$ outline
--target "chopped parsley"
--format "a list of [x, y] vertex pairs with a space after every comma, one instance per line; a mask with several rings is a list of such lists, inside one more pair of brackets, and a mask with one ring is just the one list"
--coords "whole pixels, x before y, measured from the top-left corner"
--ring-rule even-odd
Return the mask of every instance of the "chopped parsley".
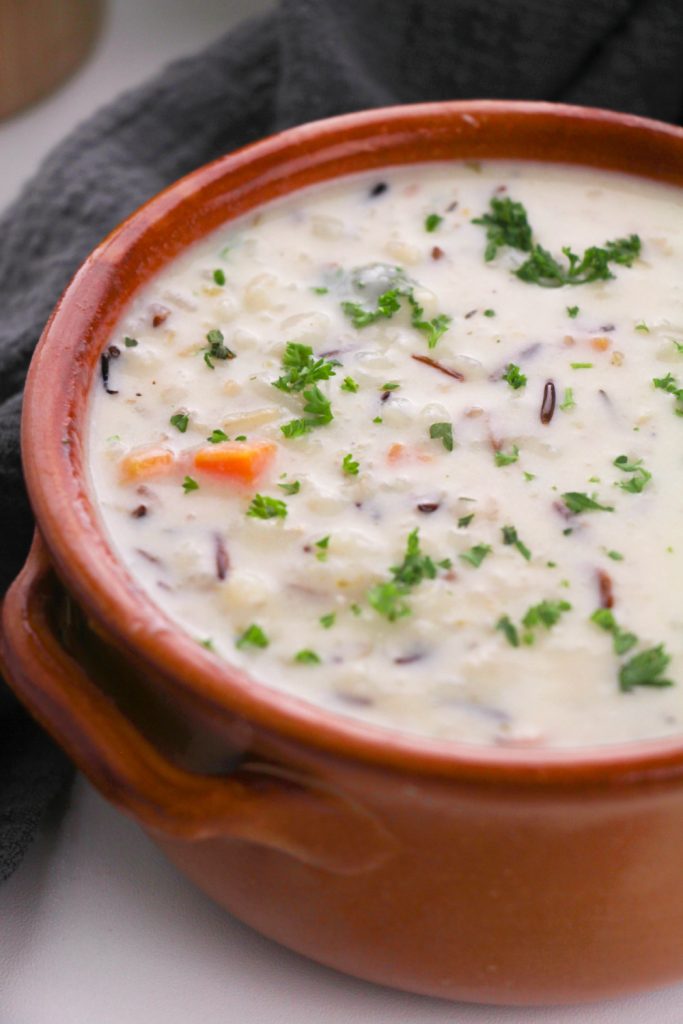
[[524, 205], [509, 198], [500, 199], [494, 196], [490, 201], [490, 212], [472, 221], [486, 228], [487, 242], [484, 259], [488, 262], [495, 258], [499, 248], [507, 246], [529, 254], [527, 259], [513, 272], [520, 280], [544, 287], [560, 287], [564, 285], [576, 285], [611, 279], [613, 275], [609, 268], [610, 262], [630, 267], [640, 253], [641, 247], [640, 239], [635, 233], [627, 237], [605, 242], [603, 247], [591, 246], [580, 257], [568, 246], [561, 248], [565, 261], [561, 262], [534, 240]]
[[594, 364], [589, 362], [572, 362], [569, 366], [573, 369], [584, 369], [593, 368]]
[[229, 437], [221, 428], [215, 428], [212, 432], [207, 438], [210, 443], [215, 444], [227, 441], [229, 441]]
[[499, 450], [494, 453], [494, 458], [496, 466], [500, 467], [512, 464], [518, 461], [519, 455], [519, 449], [517, 445], [513, 445], [510, 454]]
[[345, 377], [341, 386], [341, 390], [346, 391], [350, 393], [355, 393], [359, 391], [359, 387], [358, 383], [354, 379], [349, 376]]
[[578, 514], [588, 511], [614, 511], [613, 507], [599, 504], [595, 499], [584, 493], [580, 492], [566, 492], [561, 495], [564, 503], [571, 513]]
[[205, 363], [211, 370], [215, 369], [212, 359], [226, 360], [235, 358], [237, 355], [224, 344], [224, 334], [218, 329], [211, 329], [206, 336], [206, 340], [210, 343], [207, 347], [203, 349]]
[[390, 381], [385, 383], [381, 386], [379, 390], [384, 392], [388, 391], [390, 392], [396, 390], [401, 387], [400, 382]]
[[579, 308], [578, 304], [573, 306], [567, 306], [566, 311], [569, 318], [574, 319], [578, 316]]
[[170, 417], [170, 424], [174, 426], [179, 432], [184, 433], [186, 432], [189, 422], [189, 414], [182, 412], [178, 412]]
[[329, 288], [322, 286], [313, 286], [312, 291], [316, 294], [323, 295], [329, 293]]
[[294, 661], [301, 664], [316, 665], [321, 663], [321, 659], [317, 653], [310, 649], [301, 649], [294, 657]]
[[618, 486], [623, 490], [632, 493], [641, 493], [649, 481], [652, 477], [651, 473], [642, 467], [642, 459], [634, 461], [630, 461], [627, 455], [620, 455], [614, 460], [613, 464], [618, 468], [624, 472], [632, 474], [631, 478], [627, 481], [622, 481], [618, 482]]
[[329, 613], [320, 617], [319, 621], [322, 626], [327, 629], [331, 628], [334, 624], [336, 619], [336, 613]]
[[566, 412], [575, 407], [576, 403], [573, 394], [573, 389], [570, 387], [565, 388], [563, 401], [558, 405], [561, 410]]
[[372, 422], [375, 424], [381, 424], [383, 421], [382, 417], [378, 416], [374, 418], [373, 418]]
[[548, 630], [557, 623], [563, 613], [571, 609], [571, 604], [565, 600], [553, 601], [543, 600], [542, 602], [529, 608], [522, 619], [522, 625], [527, 629], [532, 629], [538, 626], [542, 625]]
[[521, 372], [519, 367], [513, 363], [509, 363], [502, 377], [515, 391], [525, 386], [527, 382], [527, 377]]
[[373, 608], [392, 622], [409, 614], [410, 608], [405, 599], [414, 587], [426, 579], [434, 579], [437, 574], [437, 567], [431, 557], [424, 555], [421, 550], [417, 527], [408, 535], [405, 554], [402, 564], [389, 568], [393, 579], [376, 585], [369, 590], [367, 595], [368, 601]]
[[297, 494], [301, 488], [301, 484], [299, 480], [287, 483], [287, 482], [276, 485], [282, 490], [286, 495], [291, 496]]
[[315, 542], [315, 546], [319, 549], [316, 555], [317, 560], [321, 561], [326, 561], [327, 557], [329, 544], [331, 537], [328, 535]]
[[303, 392], [304, 403], [303, 412], [309, 414], [304, 418], [296, 419], [281, 426], [281, 430], [285, 437], [291, 438], [300, 436], [308, 432], [315, 427], [326, 425], [334, 418], [331, 409], [331, 402], [320, 390], [316, 384]]
[[513, 545], [526, 560], [530, 560], [532, 556], [530, 551], [526, 546], [519, 538], [516, 529], [512, 526], [502, 526], [502, 536], [504, 545]]
[[132, 337], [126, 336], [124, 339], [124, 344], [126, 348], [130, 348], [137, 347], [139, 343], [138, 340]]
[[611, 633], [613, 638], [613, 646], [614, 652], [618, 655], [625, 654], [637, 644], [638, 640], [637, 636], [630, 632], [625, 631], [619, 627], [611, 610], [606, 608], [598, 608], [591, 616], [591, 621], [604, 630]]
[[497, 254], [499, 248], [507, 246], [526, 252], [532, 251], [532, 233], [524, 206], [520, 202], [515, 202], [508, 198], [493, 197], [490, 201], [490, 213], [485, 213], [481, 217], [473, 219], [472, 223], [486, 227], [487, 246], [485, 252], [486, 263], [492, 261]]
[[634, 327], [635, 330], [644, 333], [650, 333], [650, 329], [646, 323], [642, 320], [636, 323]]
[[183, 481], [182, 485], [183, 489], [186, 494], [192, 491], [199, 489], [199, 485], [198, 482], [188, 475], [186, 475]]
[[622, 692], [630, 692], [637, 686], [660, 687], [668, 687], [673, 685], [672, 681], [661, 677], [670, 662], [670, 656], [665, 652], [663, 643], [645, 650], [632, 657], [626, 664], [623, 664], [619, 672], [619, 684]]
[[466, 515], [459, 518], [456, 525], [460, 528], [466, 527], [470, 524], [474, 517], [474, 512]]
[[287, 393], [300, 392], [322, 380], [326, 380], [335, 375], [335, 364], [323, 358], [314, 358], [312, 347], [295, 342], [288, 342], [282, 360], [282, 368], [286, 372], [273, 382], [273, 386]]
[[358, 475], [359, 469], [359, 462], [354, 459], [350, 452], [343, 457], [342, 464], [343, 472], [348, 475]]
[[476, 568], [480, 567], [482, 563], [492, 549], [490, 545], [479, 544], [460, 554], [459, 557], [462, 561], [466, 562]]
[[[392, 317], [400, 310], [402, 299], [406, 300], [410, 306], [412, 327], [424, 334], [431, 350], [447, 330], [451, 322], [451, 317], [441, 313], [429, 320], [424, 319], [424, 309], [415, 298], [413, 285], [405, 276], [401, 268], [389, 267], [389, 276], [394, 278], [395, 286], [378, 295], [374, 309], [369, 309], [359, 303], [347, 301], [341, 302], [342, 310], [357, 330], [375, 323], [383, 318], [388, 319]], [[363, 268], [355, 273], [357, 289], [365, 287], [363, 280], [362, 271], [372, 269], [374, 265], [369, 268]]]
[[505, 615], [500, 618], [496, 624], [495, 629], [502, 631], [511, 646], [515, 647], [519, 647], [519, 639], [518, 630], [507, 615]]
[[678, 416], [683, 416], [683, 388], [679, 387], [673, 375], [669, 372], [662, 378], [653, 378], [652, 382], [654, 387], [665, 391], [673, 395], [676, 401], [674, 411]]
[[609, 550], [606, 555], [611, 559], [615, 561], [622, 561], [624, 558], [623, 554], [615, 550]]
[[430, 233], [435, 231], [443, 221], [443, 217], [436, 213], [431, 213], [426, 218], [424, 224], [425, 230]]
[[287, 515], [287, 508], [286, 503], [282, 500], [259, 494], [256, 494], [249, 506], [246, 515], [250, 517], [262, 519], [282, 518], [283, 520]]
[[218, 268], [213, 271], [213, 280], [216, 285], [224, 286], [226, 282], [225, 272], [220, 268]]
[[494, 309], [490, 308], [488, 308], [483, 311], [483, 315], [488, 318], [496, 317], [495, 316], [496, 314]]
[[447, 451], [452, 452], [454, 446], [452, 428], [451, 422], [438, 422], [430, 425], [429, 431], [429, 435], [431, 439], [441, 440], [444, 447]]
[[269, 644], [269, 640], [261, 627], [256, 624], [251, 624], [241, 635], [235, 642], [236, 647], [240, 649], [246, 647], [266, 648]]

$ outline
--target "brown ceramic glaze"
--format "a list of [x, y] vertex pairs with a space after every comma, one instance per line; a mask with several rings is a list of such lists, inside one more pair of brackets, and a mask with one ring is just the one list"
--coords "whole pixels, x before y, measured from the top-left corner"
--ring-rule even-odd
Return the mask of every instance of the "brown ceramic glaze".
[[472, 747], [393, 733], [332, 714], [251, 679], [202, 649], [155, 608], [113, 556], [88, 493], [84, 441], [87, 399], [100, 350], [133, 293], [183, 248], [227, 220], [279, 195], [343, 174], [409, 162], [443, 159], [528, 158], [614, 168], [683, 186], [683, 130], [623, 115], [561, 106], [483, 101], [424, 105], [361, 113], [294, 129], [203, 167], [151, 201], [109, 236], [82, 266], [52, 315], [32, 363], [25, 400], [23, 443], [26, 477], [40, 532], [28, 562], [7, 596], [3, 611], [2, 655], [12, 687], [107, 798], [136, 818], [183, 871], [238, 917], [293, 949], [355, 975], [410, 990], [457, 999], [516, 1004], [591, 1000], [683, 978], [683, 739], [570, 751]]

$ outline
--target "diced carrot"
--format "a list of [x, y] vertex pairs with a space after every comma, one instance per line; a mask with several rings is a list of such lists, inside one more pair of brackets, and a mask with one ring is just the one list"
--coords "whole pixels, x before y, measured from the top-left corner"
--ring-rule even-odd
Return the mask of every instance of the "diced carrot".
[[591, 346], [596, 350], [601, 351], [605, 351], [609, 348], [610, 342], [609, 338], [602, 336], [592, 338], [591, 342]]
[[408, 459], [411, 460], [417, 460], [423, 462], [429, 462], [433, 461], [433, 455], [416, 447], [410, 447], [398, 442], [391, 445], [387, 453], [387, 462], [394, 463]]
[[139, 479], [164, 474], [172, 468], [174, 461], [174, 455], [172, 451], [163, 447], [156, 445], [135, 449], [123, 457], [120, 463], [120, 472], [123, 482], [133, 482]]
[[254, 442], [225, 442], [199, 449], [194, 456], [194, 464], [196, 469], [221, 477], [244, 483], [252, 483], [260, 476], [273, 460], [277, 447], [273, 442], [264, 441]]

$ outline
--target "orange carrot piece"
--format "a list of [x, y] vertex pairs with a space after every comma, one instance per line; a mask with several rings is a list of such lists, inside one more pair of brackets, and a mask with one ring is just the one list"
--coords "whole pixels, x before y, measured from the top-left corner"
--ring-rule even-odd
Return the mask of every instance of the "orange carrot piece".
[[405, 456], [406, 450], [406, 445], [397, 442], [392, 444], [389, 449], [387, 455], [387, 460], [392, 463], [400, 460]]
[[165, 474], [172, 468], [174, 461], [174, 455], [172, 451], [163, 447], [154, 445], [135, 449], [124, 456], [120, 463], [120, 472], [122, 480], [130, 483], [142, 478]]
[[253, 483], [273, 461], [277, 447], [273, 442], [265, 441], [254, 442], [225, 442], [199, 449], [194, 456], [194, 464], [197, 470], [213, 474], [216, 476], [244, 483]]
[[591, 346], [596, 350], [601, 351], [605, 351], [609, 348], [610, 342], [609, 338], [602, 336], [592, 338], [591, 342]]

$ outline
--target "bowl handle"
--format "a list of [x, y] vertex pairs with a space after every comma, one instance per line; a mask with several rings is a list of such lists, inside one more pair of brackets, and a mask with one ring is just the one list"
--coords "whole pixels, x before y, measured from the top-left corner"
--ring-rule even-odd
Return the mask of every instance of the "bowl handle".
[[199, 840], [217, 837], [246, 840], [287, 853], [308, 864], [342, 874], [355, 874], [374, 868], [395, 851], [395, 843], [382, 824], [364, 807], [313, 778], [274, 764], [242, 763], [234, 775], [200, 775], [180, 768], [161, 755], [125, 717], [62, 646], [50, 612], [59, 586], [42, 539], [37, 532], [28, 560], [3, 601], [0, 637], [0, 669], [15, 693], [104, 796], [151, 831], [179, 840]]

